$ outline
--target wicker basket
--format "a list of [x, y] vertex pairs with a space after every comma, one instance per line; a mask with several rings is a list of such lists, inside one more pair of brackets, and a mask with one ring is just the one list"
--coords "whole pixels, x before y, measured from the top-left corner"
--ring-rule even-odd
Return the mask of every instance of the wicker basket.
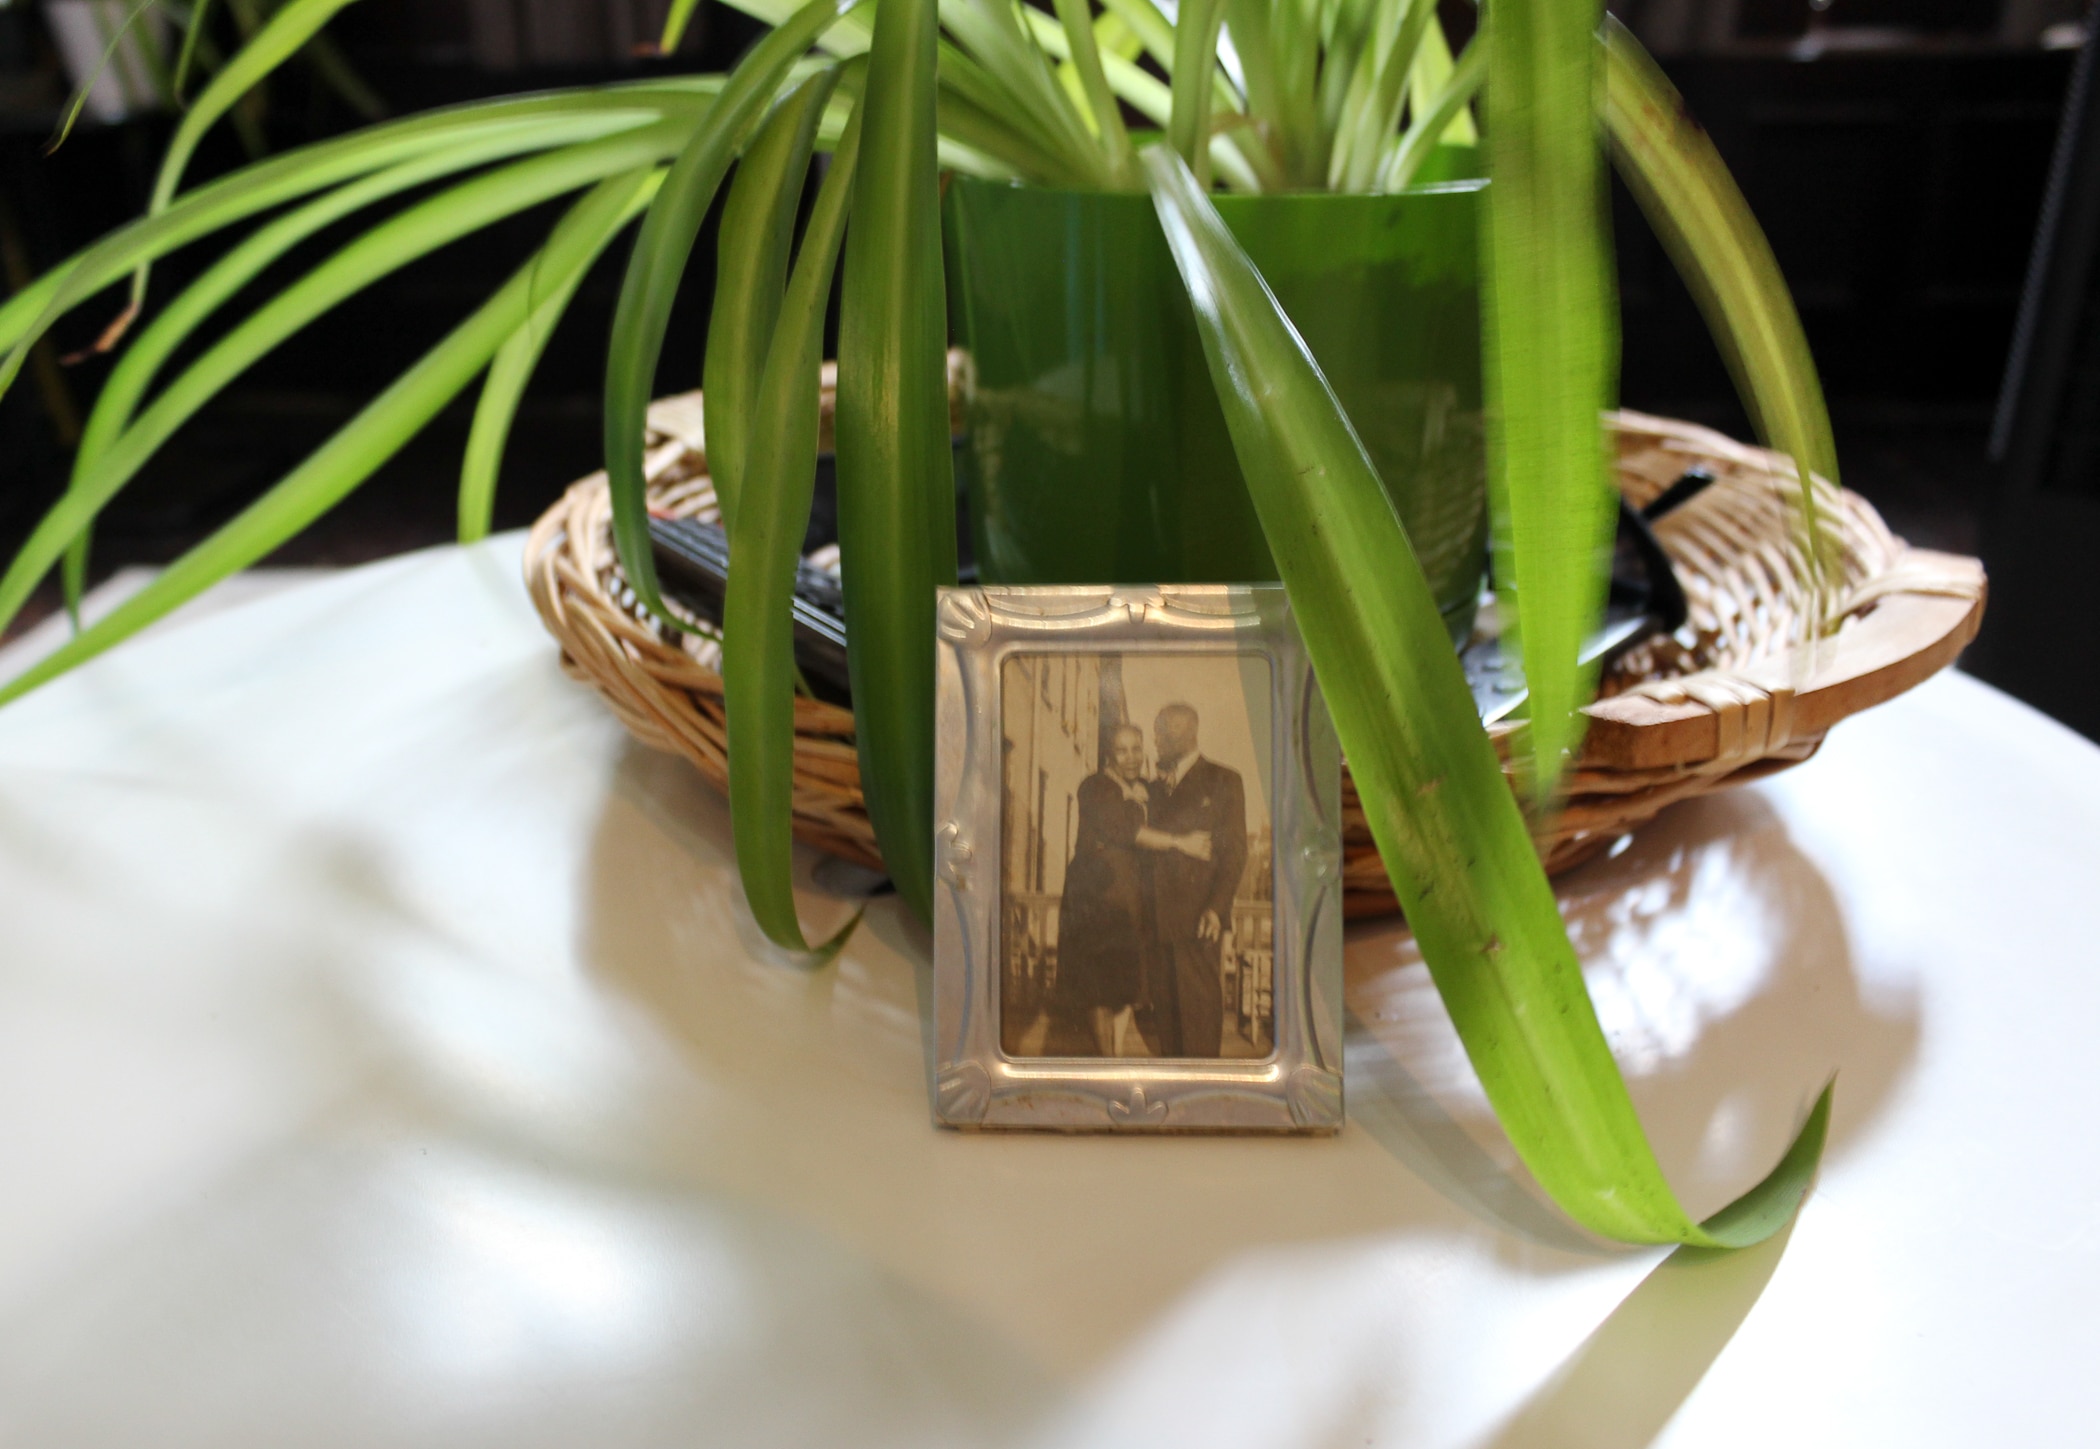
[[[1604, 680], [1561, 810], [1537, 835], [1549, 871], [1568, 870], [1675, 802], [1778, 772], [1809, 757], [1836, 721], [1901, 693], [1950, 663], [1977, 631], [1986, 583], [1978, 560], [1912, 548], [1892, 536], [1865, 500], [1817, 480], [1837, 567], [1825, 591], [1836, 632], [1802, 643], [1810, 600], [1790, 497], [1794, 474], [1784, 459], [1690, 424], [1623, 411], [1613, 416], [1620, 488], [1638, 506], [1697, 464], [1714, 473], [1716, 483], [1654, 525], [1685, 589], [1691, 617], [1676, 634], [1644, 642], [1620, 657]], [[659, 625], [639, 612], [613, 552], [606, 478], [597, 473], [576, 483], [533, 527], [524, 556], [529, 589], [570, 673], [592, 684], [640, 741], [690, 757], [718, 788], [726, 788], [725, 719], [717, 651], [707, 640]], [[819, 849], [873, 868], [882, 865], [861, 797], [851, 711], [801, 698], [796, 702], [795, 833]], [[652, 407], [646, 468], [653, 511], [714, 517], [714, 495], [705, 471], [699, 394], [663, 399]], [[1385, 914], [1397, 904], [1345, 772], [1344, 875], [1349, 916]], [[832, 390], [827, 369], [824, 418], [828, 434]]]

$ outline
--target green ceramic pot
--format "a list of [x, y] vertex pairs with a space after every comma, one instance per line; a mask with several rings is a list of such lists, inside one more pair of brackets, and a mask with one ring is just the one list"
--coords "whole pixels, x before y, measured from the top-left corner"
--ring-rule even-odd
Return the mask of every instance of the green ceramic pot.
[[[1218, 582], [1274, 579], [1276, 572], [1237, 466], [1184, 292], [1147, 196], [1013, 186], [955, 177], [945, 197], [951, 328], [971, 358], [962, 464], [981, 578], [993, 582]], [[1476, 238], [1482, 182], [1459, 180], [1388, 196], [1300, 194], [1218, 198], [1219, 210], [1318, 359], [1378, 468], [1456, 637], [1469, 628], [1486, 556], [1485, 459], [1482, 421]]]

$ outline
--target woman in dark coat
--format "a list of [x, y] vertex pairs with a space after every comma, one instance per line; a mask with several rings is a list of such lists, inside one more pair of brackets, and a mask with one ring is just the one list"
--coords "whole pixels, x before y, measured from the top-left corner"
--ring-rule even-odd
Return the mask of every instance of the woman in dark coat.
[[1143, 989], [1150, 875], [1145, 852], [1170, 848], [1208, 856], [1208, 837], [1199, 832], [1182, 839], [1148, 828], [1144, 733], [1131, 725], [1117, 730], [1107, 767], [1084, 780], [1079, 789], [1075, 847], [1066, 872], [1059, 919], [1058, 996], [1068, 1006], [1086, 1010], [1101, 1056], [1119, 1057]]

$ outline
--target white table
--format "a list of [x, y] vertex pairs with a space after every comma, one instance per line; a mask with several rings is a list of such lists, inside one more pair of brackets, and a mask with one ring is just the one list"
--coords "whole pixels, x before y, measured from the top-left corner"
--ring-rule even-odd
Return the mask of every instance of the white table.
[[[1843, 1069], [1824, 1176], [1787, 1241], [1701, 1263], [1587, 1244], [1539, 1203], [1487, 1113], [1403, 932], [1363, 930], [1350, 945], [1349, 1129], [1331, 1141], [1119, 1140], [950, 1135], [929, 1125], [926, 935], [884, 901], [834, 968], [807, 975], [767, 960], [740, 913], [723, 803], [681, 762], [634, 748], [589, 692], [564, 678], [520, 591], [514, 536], [352, 571], [162, 633], [0, 713], [0, 1441], [10, 1446], [778, 1445], [2045, 1445], [2092, 1442], [2100, 1343], [2100, 1180], [2091, 1125], [2100, 1106], [2100, 751], [1976, 682], [1951, 675], [1838, 730], [1819, 759], [1766, 785], [1680, 809], [1564, 888], [1595, 996], [1666, 1168], [1695, 1212], [1711, 1209], [1764, 1170], [1833, 1066]], [[805, 914], [819, 932], [849, 907], [812, 889]]]

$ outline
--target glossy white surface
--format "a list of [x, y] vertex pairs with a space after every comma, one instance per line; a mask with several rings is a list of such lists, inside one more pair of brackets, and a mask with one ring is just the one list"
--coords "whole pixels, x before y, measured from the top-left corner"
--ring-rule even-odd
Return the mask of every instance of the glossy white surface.
[[[1565, 887], [1601, 1010], [1667, 1169], [1694, 1210], [1709, 1210], [1764, 1170], [1831, 1069], [1842, 1070], [1825, 1175], [1787, 1242], [1703, 1263], [1587, 1244], [1540, 1204], [1496, 1131], [1404, 935], [1371, 929], [1351, 944], [1350, 1127], [1332, 1141], [999, 1138], [941, 1133], [928, 1122], [926, 937], [884, 901], [836, 966], [810, 976], [767, 960], [739, 915], [724, 807], [683, 764], [635, 749], [588, 692], [563, 678], [518, 586], [515, 537], [356, 570], [140, 642], [0, 715], [0, 1442], [10, 1446], [777, 1445], [1957, 1445], [2085, 1442], [2100, 1363], [2100, 1177], [2090, 1127], [2100, 1103], [2100, 751], [1971, 680], [1952, 675], [1838, 730], [1820, 759], [1761, 787], [1679, 810]], [[850, 907], [812, 889], [804, 906], [819, 931]]]

